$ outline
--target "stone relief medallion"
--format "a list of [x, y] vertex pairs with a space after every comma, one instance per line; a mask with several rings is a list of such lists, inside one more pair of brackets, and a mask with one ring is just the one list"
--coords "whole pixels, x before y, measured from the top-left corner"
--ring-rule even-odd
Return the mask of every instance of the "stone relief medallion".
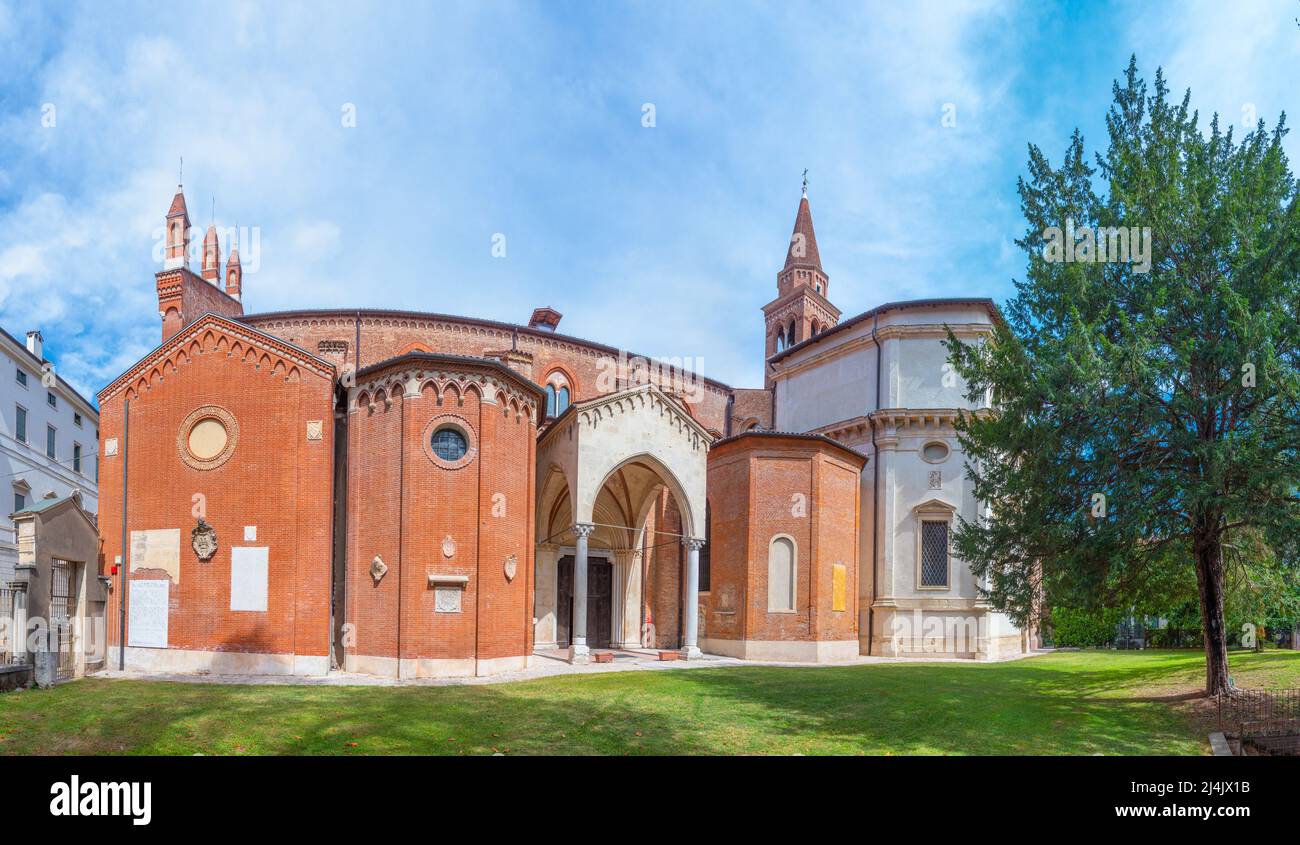
[[218, 549], [218, 543], [215, 529], [201, 518], [191, 533], [192, 548], [200, 561], [209, 561]]
[[451, 558], [455, 555], [456, 549], [456, 544], [452, 537], [448, 535], [443, 540], [441, 548], [444, 557]]
[[440, 613], [457, 613], [461, 612], [461, 590], [457, 588], [437, 588], [435, 591], [435, 612]]
[[505, 576], [508, 582], [512, 582], [517, 574], [517, 558], [515, 554], [511, 554], [506, 556], [504, 563], [504, 570]]
[[372, 561], [370, 568], [370, 574], [375, 584], [378, 584], [387, 572], [388, 568], [379, 555], [376, 555]]

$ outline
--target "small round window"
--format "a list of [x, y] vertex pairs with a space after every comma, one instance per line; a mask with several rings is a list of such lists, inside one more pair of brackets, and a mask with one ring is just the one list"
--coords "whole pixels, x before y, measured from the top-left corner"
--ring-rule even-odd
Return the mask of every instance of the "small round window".
[[462, 459], [468, 452], [468, 443], [464, 434], [455, 428], [447, 427], [440, 429], [433, 434], [431, 440], [431, 447], [434, 453], [439, 459], [449, 462], [456, 462]]
[[947, 445], [937, 442], [926, 444], [922, 452], [923, 457], [927, 462], [934, 463], [940, 463], [947, 459], [949, 452]]

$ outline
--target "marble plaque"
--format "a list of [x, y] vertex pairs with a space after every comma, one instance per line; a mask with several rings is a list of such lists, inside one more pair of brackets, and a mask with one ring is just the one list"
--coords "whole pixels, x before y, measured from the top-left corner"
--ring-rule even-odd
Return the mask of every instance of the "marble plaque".
[[230, 607], [231, 611], [265, 612], [267, 608], [268, 580], [268, 547], [232, 547], [231, 552], [231, 578]]
[[130, 580], [129, 584], [128, 623], [128, 644], [133, 647], [168, 648], [169, 593], [171, 583], [166, 580]]
[[839, 563], [832, 565], [832, 611], [846, 611], [846, 565]]

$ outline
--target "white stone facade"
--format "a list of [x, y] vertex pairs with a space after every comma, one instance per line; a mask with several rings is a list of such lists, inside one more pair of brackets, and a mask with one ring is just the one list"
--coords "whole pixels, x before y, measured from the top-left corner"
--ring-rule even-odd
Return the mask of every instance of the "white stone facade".
[[[0, 329], [0, 367], [0, 496], [0, 584], [14, 580], [18, 554], [11, 515], [17, 508], [19, 495], [26, 506], [47, 497], [62, 498], [80, 490], [83, 508], [89, 513], [97, 513], [97, 468], [99, 416], [95, 408], [56, 373], [52, 363], [43, 358], [43, 340], [37, 331], [25, 343]], [[48, 428], [54, 428], [54, 458], [47, 457]], [[25, 414], [25, 432], [19, 432], [19, 409]], [[79, 468], [75, 450], [78, 445], [80, 454]]]
[[[775, 430], [824, 433], [869, 456], [862, 476], [859, 646], [862, 653], [886, 656], [909, 654], [995, 659], [1023, 651], [1029, 640], [1004, 614], [993, 612], [981, 599], [969, 565], [951, 555], [951, 537], [959, 516], [971, 522], [980, 516], [953, 426], [957, 412], [988, 406], [966, 400], [966, 387], [949, 363], [944, 341], [949, 327], [964, 342], [975, 343], [990, 335], [996, 312], [990, 299], [961, 299], [891, 303], [842, 323], [774, 357]], [[936, 556], [928, 580], [922, 577], [922, 531], [929, 533], [932, 552], [948, 539], [946, 578]]]

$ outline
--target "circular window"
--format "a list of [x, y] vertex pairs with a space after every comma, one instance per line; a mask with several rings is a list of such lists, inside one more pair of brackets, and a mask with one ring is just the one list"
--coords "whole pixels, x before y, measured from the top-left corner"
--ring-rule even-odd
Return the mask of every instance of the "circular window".
[[218, 420], [214, 418], [207, 418], [200, 421], [191, 429], [188, 439], [188, 447], [192, 455], [201, 460], [211, 460], [222, 452], [229, 440], [228, 433], [224, 425]]
[[177, 450], [182, 461], [192, 468], [202, 470], [216, 469], [230, 459], [237, 444], [239, 433], [239, 426], [232, 414], [218, 406], [203, 406], [192, 411], [181, 424], [177, 439]]
[[466, 420], [454, 414], [442, 414], [429, 421], [424, 428], [422, 444], [426, 457], [435, 464], [445, 469], [456, 470], [469, 465], [475, 458], [477, 451], [477, 440], [473, 429]]
[[928, 443], [923, 449], [922, 454], [923, 459], [931, 463], [940, 463], [948, 458], [950, 450], [946, 444], [938, 442]]
[[444, 461], [455, 462], [463, 458], [468, 451], [468, 443], [464, 435], [457, 429], [450, 427], [446, 427], [435, 432], [431, 439], [431, 447], [435, 455]]

